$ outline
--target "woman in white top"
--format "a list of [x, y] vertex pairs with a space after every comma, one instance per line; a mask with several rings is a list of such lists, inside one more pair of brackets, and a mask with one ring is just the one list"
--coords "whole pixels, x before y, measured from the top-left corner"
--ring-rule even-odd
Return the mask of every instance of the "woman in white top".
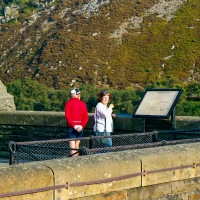
[[[113, 121], [112, 117], [116, 117], [116, 115], [112, 113], [113, 111], [114, 105], [112, 104], [109, 105], [109, 107], [107, 106], [109, 101], [112, 97], [109, 93], [108, 91], [101, 91], [98, 95], [98, 99], [99, 103], [96, 106], [95, 112], [94, 115], [95, 122], [94, 127], [93, 129], [96, 134], [96, 136], [110, 136], [110, 133], [113, 132]], [[104, 138], [106, 139], [102, 139], [102, 141], [106, 147], [111, 147], [112, 145], [112, 139], [110, 138]]]

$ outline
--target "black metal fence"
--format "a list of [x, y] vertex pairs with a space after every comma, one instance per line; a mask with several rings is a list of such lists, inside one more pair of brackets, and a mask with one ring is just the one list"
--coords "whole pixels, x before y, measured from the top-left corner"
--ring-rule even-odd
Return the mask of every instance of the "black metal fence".
[[[172, 145], [188, 143], [200, 142], [200, 129], [194, 129], [192, 130], [156, 131], [151, 132], [139, 133], [135, 133], [115, 135], [107, 136], [96, 136], [84, 137], [76, 140], [80, 140], [80, 149], [73, 149], [77, 152], [74, 154], [78, 154], [81, 156], [94, 154], [114, 152], [121, 151], [154, 147], [162, 146], [167, 145]], [[10, 155], [9, 164], [15, 164], [36, 161], [47, 160], [68, 157], [72, 156], [71, 151], [69, 144], [70, 140], [74, 140], [76, 139], [61, 139], [57, 140], [47, 140], [39, 141], [19, 142], [15, 142], [11, 141], [9, 144], [9, 153]], [[106, 141], [109, 137], [112, 141], [112, 147], [106, 147]]]

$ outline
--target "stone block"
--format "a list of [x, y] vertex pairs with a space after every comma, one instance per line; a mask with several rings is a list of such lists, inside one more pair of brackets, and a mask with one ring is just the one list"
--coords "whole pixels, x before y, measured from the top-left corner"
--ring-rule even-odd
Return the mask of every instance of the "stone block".
[[185, 130], [190, 129], [196, 129], [200, 127], [200, 117], [198, 116], [177, 116], [176, 119], [177, 123], [176, 121], [176, 128], [179, 129], [183, 130], [187, 129]]
[[86, 124], [86, 128], [91, 129], [93, 129], [94, 123], [94, 114], [90, 113], [89, 114], [89, 120], [87, 126]]
[[6, 86], [2, 83], [1, 79], [0, 82], [0, 94], [7, 94], [7, 90]]
[[134, 118], [130, 115], [126, 114], [128, 115], [117, 115], [117, 117], [113, 119], [114, 125], [114, 130], [117, 131], [117, 130], [124, 131], [130, 131], [139, 132], [143, 131], [143, 123], [141, 118]]
[[12, 111], [16, 110], [16, 107], [14, 101], [14, 97], [11, 95], [7, 93], [7, 89], [4, 84], [0, 81], [0, 95], [1, 93], [0, 98], [0, 111]]
[[[53, 175], [51, 169], [42, 165], [37, 164], [30, 163], [32, 164], [20, 164], [16, 166], [1, 168], [0, 173], [0, 193], [1, 195], [14, 192], [19, 192], [23, 191], [30, 190], [47, 187], [49, 186], [53, 186], [54, 182]], [[18, 196], [13, 196], [4, 198], [5, 200], [12, 199], [17, 200], [38, 199], [49, 200], [53, 199], [53, 192], [54, 191], [50, 190], [48, 191], [22, 195]]]
[[[106, 179], [119, 177], [136, 173], [139, 173], [141, 169], [141, 165], [140, 160], [133, 152], [120, 152], [116, 153], [113, 153], [94, 155], [80, 157], [76, 157], [63, 159], [59, 159], [55, 162], [50, 162], [46, 161], [45, 165], [49, 167], [54, 171], [55, 181], [55, 185], [61, 185], [65, 184], [69, 182], [70, 184], [83, 182], [96, 181], [100, 181]], [[84, 186], [72, 187], [68, 189], [63, 188], [55, 191], [55, 199], [74, 199], [93, 195], [104, 194], [111, 192], [124, 190], [128, 188], [141, 186], [141, 176], [131, 178], [114, 181], [109, 181], [106, 183], [94, 183], [91, 185], [89, 184]]]
[[[33, 125], [38, 126], [36, 125], [42, 126], [43, 124], [43, 117], [42, 112], [28, 111], [18, 111], [14, 112], [10, 112], [4, 113], [6, 112], [0, 112], [0, 116], [4, 116], [4, 118], [2, 119], [0, 119], [0, 121], [1, 124], [6, 124], [23, 125]], [[2, 122], [1, 121], [2, 120], [4, 120], [4, 123]]]
[[[192, 167], [194, 163], [200, 163], [200, 158], [198, 155], [200, 148], [199, 143], [195, 143], [191, 144], [175, 145], [161, 147], [151, 148], [140, 150], [135, 150], [135, 153], [140, 157], [141, 155], [142, 171], [148, 173], [144, 176], [142, 176], [142, 185], [144, 186], [174, 181], [188, 179], [200, 176], [200, 167]], [[172, 169], [170, 168], [183, 167], [180, 169]], [[184, 168], [183, 166], [189, 166]]]
[[16, 107], [14, 103], [14, 99], [12, 95], [8, 94], [1, 94], [0, 99], [0, 111], [12, 111], [16, 110]]
[[152, 199], [157, 200], [166, 199], [171, 199], [175, 200], [180, 199], [192, 199], [196, 197], [198, 198], [199, 197], [198, 190], [200, 187], [199, 183], [200, 179], [198, 176], [197, 178], [178, 181], [174, 181], [160, 184], [152, 185], [136, 188], [129, 189], [127, 192], [128, 200], [147, 200]]
[[118, 192], [114, 192], [103, 194], [97, 195], [90, 197], [84, 197], [80, 199], [82, 200], [128, 200], [127, 195], [127, 191], [120, 191]]

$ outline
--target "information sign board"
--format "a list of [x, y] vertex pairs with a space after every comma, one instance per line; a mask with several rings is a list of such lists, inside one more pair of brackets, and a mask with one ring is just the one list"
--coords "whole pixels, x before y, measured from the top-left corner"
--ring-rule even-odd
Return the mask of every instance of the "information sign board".
[[147, 89], [144, 94], [139, 104], [136, 108], [132, 115], [134, 117], [138, 117], [145, 118], [149, 117], [164, 118], [169, 118], [169, 117], [173, 110], [182, 92], [182, 90], [180, 89]]

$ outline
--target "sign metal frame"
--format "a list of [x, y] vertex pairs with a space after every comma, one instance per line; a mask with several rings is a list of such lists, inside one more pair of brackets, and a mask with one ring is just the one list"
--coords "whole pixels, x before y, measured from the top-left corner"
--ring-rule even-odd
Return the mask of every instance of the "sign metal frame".
[[177, 103], [182, 93], [182, 90], [180, 89], [147, 89], [143, 95], [142, 99], [140, 100], [139, 104], [135, 109], [132, 115], [132, 117], [149, 118], [163, 118], [168, 119], [171, 114], [172, 114]]

